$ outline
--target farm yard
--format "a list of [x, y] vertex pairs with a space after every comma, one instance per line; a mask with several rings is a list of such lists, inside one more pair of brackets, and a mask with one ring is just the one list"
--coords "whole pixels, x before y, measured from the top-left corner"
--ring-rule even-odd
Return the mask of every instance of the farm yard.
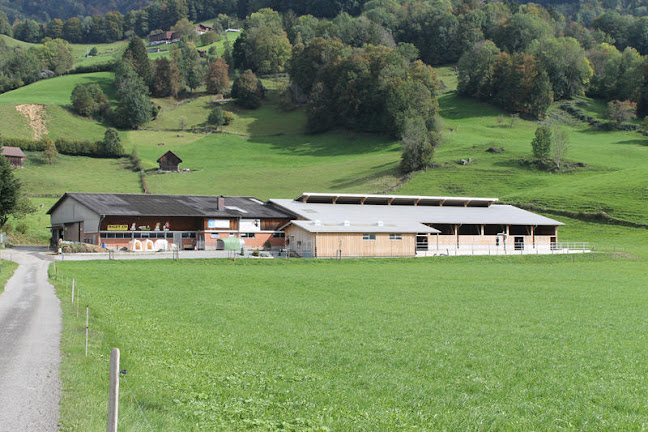
[[[199, 260], [175, 262], [60, 262], [57, 288], [64, 310], [63, 370], [64, 389], [60, 424], [63, 430], [97, 430], [105, 426], [108, 361], [112, 346], [122, 350], [121, 369], [128, 369], [120, 395], [120, 429], [135, 430], [169, 430], [395, 430], [399, 429], [562, 430], [642, 429], [645, 425], [647, 390], [645, 386], [647, 346], [644, 313], [647, 302], [645, 263], [628, 254], [600, 254], [573, 256], [383, 260], [252, 260]], [[84, 358], [84, 317], [69, 305], [69, 279], [74, 277], [81, 292], [81, 304], [90, 306], [90, 355]], [[636, 230], [620, 228], [627, 235]]]

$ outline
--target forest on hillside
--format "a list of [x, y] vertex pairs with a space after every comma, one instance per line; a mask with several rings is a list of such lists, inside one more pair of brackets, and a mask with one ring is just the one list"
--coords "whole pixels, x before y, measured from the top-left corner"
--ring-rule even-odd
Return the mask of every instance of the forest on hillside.
[[[378, 3], [387, 4], [397, 1], [363, 0], [186, 0], [181, 3], [186, 4], [191, 19], [211, 18], [220, 13], [244, 18], [250, 14], [263, 8], [269, 8], [281, 12], [293, 11], [297, 15], [309, 14], [318, 17], [332, 18], [343, 12], [358, 16], [369, 5]], [[43, 22], [49, 21], [55, 18], [66, 19], [74, 17], [84, 17], [96, 15], [103, 15], [109, 12], [117, 12], [124, 14], [156, 4], [162, 9], [170, 2], [163, 0], [51, 0], [42, 2], [31, 0], [0, 0], [0, 11], [4, 11], [12, 22], [16, 19], [32, 19]], [[568, 17], [580, 22], [588, 23], [607, 10], [637, 16], [648, 16], [648, 5], [642, 0], [512, 0], [508, 3], [535, 3], [547, 8], [551, 7]], [[456, 6], [470, 1], [458, 0], [430, 1], [426, 3], [445, 3]]]

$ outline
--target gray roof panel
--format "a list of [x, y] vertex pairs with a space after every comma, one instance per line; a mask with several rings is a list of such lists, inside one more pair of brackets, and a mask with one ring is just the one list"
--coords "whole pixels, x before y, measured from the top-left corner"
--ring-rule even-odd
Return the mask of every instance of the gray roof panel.
[[48, 211], [49, 215], [67, 198], [72, 198], [100, 215], [125, 216], [145, 216], [228, 217], [255, 218], [276, 218], [280, 219], [291, 218], [289, 214], [275, 207], [264, 203], [252, 197], [224, 197], [224, 209], [218, 209], [218, 196], [155, 195], [143, 194], [114, 194], [92, 193], [67, 193]]
[[423, 206], [383, 205], [332, 204], [306, 203], [285, 199], [271, 199], [270, 203], [274, 204], [307, 220], [319, 220], [323, 223], [339, 224], [346, 220], [353, 224], [371, 224], [380, 221], [396, 224], [484, 224], [535, 225], [559, 226], [564, 224], [552, 219], [509, 205], [492, 205], [488, 207]]

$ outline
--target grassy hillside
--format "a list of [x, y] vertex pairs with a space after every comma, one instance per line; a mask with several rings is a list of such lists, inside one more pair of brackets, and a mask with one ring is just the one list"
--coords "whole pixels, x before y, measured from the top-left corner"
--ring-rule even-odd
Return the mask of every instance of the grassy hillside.
[[85, 84], [95, 83], [99, 85], [106, 94], [110, 97], [114, 96], [113, 79], [113, 75], [109, 72], [100, 72], [96, 73], [68, 75], [40, 81], [0, 95], [0, 105], [11, 104], [20, 104], [69, 105], [71, 92], [78, 83]]
[[[517, 119], [510, 127], [510, 117], [495, 107], [469, 99], [462, 98], [451, 92], [454, 83], [450, 69], [443, 69], [441, 75], [448, 86], [448, 92], [440, 96], [441, 114], [446, 125], [443, 144], [436, 152], [435, 161], [444, 166], [416, 174], [397, 192], [407, 194], [424, 194], [495, 196], [510, 202], [535, 203], [545, 208], [592, 212], [604, 211], [615, 217], [632, 222], [648, 223], [645, 206], [648, 190], [648, 139], [635, 132], [603, 132], [592, 129], [589, 125], [565, 119], [557, 113], [558, 107], [553, 107], [548, 116], [549, 123], [567, 130], [570, 138], [568, 161], [587, 163], [587, 167], [565, 174], [554, 174], [526, 168], [519, 163], [519, 159], [530, 156], [532, 140], [537, 123]], [[586, 99], [592, 113], [600, 112], [600, 102]], [[504, 153], [493, 154], [486, 152], [489, 147], [504, 148]], [[457, 165], [458, 160], [472, 158], [474, 162], [465, 166]]]
[[[120, 396], [120, 426], [128, 430], [145, 430], [147, 420], [154, 430], [387, 430], [410, 429], [437, 430], [554, 430], [558, 424], [579, 430], [640, 430], [646, 419], [648, 390], [644, 384], [648, 366], [637, 359], [648, 356], [645, 264], [622, 258], [583, 255], [572, 257], [525, 257], [334, 261], [282, 260], [266, 261], [66, 262], [58, 264], [60, 276], [75, 277], [82, 292], [81, 304], [90, 305], [90, 355], [84, 358], [83, 319], [63, 300], [65, 327], [61, 424], [63, 430], [98, 430], [105, 423], [108, 355], [112, 347], [121, 348], [121, 368], [127, 369], [128, 388]], [[69, 289], [60, 281], [57, 292], [62, 299], [69, 299]], [[164, 280], [155, 279], [153, 274], [165, 274]]]

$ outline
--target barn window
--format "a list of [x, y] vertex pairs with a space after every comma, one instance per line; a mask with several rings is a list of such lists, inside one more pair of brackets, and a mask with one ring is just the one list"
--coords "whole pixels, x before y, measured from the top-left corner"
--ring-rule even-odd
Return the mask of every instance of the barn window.
[[285, 238], [285, 233], [283, 232], [277, 232], [273, 233], [273, 238]]
[[389, 237], [390, 240], [402, 240], [402, 234], [390, 234]]
[[256, 237], [255, 233], [241, 233], [241, 237], [244, 238], [254, 238]]
[[376, 240], [376, 235], [374, 234], [363, 234], [363, 240]]

